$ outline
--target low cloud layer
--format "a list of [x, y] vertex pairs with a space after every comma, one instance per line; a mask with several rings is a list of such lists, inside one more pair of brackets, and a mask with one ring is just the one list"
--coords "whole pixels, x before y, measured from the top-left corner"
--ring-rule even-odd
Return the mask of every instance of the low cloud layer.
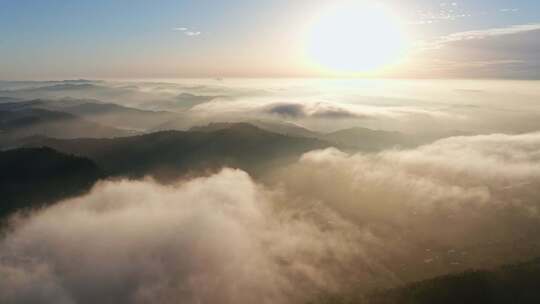
[[275, 178], [291, 193], [296, 193], [308, 201], [316, 199], [330, 206], [343, 217], [374, 233], [375, 238], [381, 240], [386, 250], [379, 257], [386, 260], [384, 264], [395, 270], [417, 262], [403, 257], [405, 253], [429, 263], [431, 267], [425, 268], [421, 266], [403, 271], [404, 276], [424, 271], [433, 275], [433, 271], [467, 268], [494, 265], [501, 261], [540, 254], [535, 248], [540, 240], [534, 231], [540, 229], [539, 196], [536, 190], [540, 185], [540, 133], [522, 135], [497, 135], [449, 138], [414, 150], [402, 151], [387, 151], [376, 154], [349, 155], [333, 149], [306, 154], [298, 164], [287, 169]]
[[[46, 302], [51, 303], [202, 303], [287, 303], [302, 302], [321, 289], [339, 289], [339, 273], [354, 259], [358, 249], [352, 240], [353, 236], [339, 234], [337, 229], [345, 229], [345, 222], [336, 221], [336, 229], [321, 229], [312, 216], [282, 208], [283, 198], [256, 185], [243, 171], [225, 170], [219, 174], [174, 186], [161, 186], [149, 181], [102, 182], [87, 196], [65, 202], [37, 213], [30, 218], [15, 225], [15, 229], [0, 244], [0, 300], [4, 303]], [[331, 213], [313, 210], [328, 219]]]
[[264, 107], [263, 113], [281, 116], [288, 118], [304, 118], [308, 117], [319, 118], [337, 119], [346, 118], [352, 119], [353, 118], [369, 118], [369, 116], [364, 114], [358, 113], [341, 106], [328, 103], [285, 103], [274, 103]]
[[[524, 133], [540, 129], [539, 106], [535, 101], [540, 95], [536, 82], [492, 81], [421, 81], [311, 80], [265, 80], [246, 82], [241, 80], [183, 80], [178, 83], [152, 82], [124, 82], [77, 80], [41, 82], [0, 82], [0, 94], [4, 102], [40, 99], [53, 100], [55, 104], [72, 105], [77, 103], [92, 102], [116, 103], [120, 105], [146, 110], [174, 112], [180, 114], [177, 119], [167, 118], [154, 121], [153, 127], [164, 126], [188, 130], [191, 126], [217, 122], [265, 120], [291, 122], [316, 131], [327, 132], [359, 126], [368, 128], [412, 133], [433, 132], [451, 133], [456, 130], [475, 134], [499, 132], [508, 133]], [[461, 64], [474, 65], [479, 69], [489, 69], [497, 65], [523, 65], [523, 59], [500, 56], [496, 58], [484, 58], [460, 63], [450, 58], [441, 57], [440, 61], [433, 63], [442, 70], [460, 68]], [[111, 126], [124, 128], [124, 119], [107, 117], [107, 121], [97, 119], [96, 122]], [[505, 39], [505, 45], [512, 48], [511, 43], [521, 43], [517, 34], [498, 36]], [[137, 125], [135, 130], [146, 129], [148, 124], [140, 124], [140, 118], [130, 118], [129, 124]], [[470, 43], [488, 43], [494, 37], [463, 42]], [[507, 100], [518, 100], [512, 104]]]
[[540, 207], [540, 132], [521, 135], [492, 135], [448, 138], [413, 150], [391, 150], [373, 154], [349, 154], [333, 149], [309, 152], [294, 164], [268, 173], [263, 184], [254, 181], [243, 171], [227, 169], [216, 175], [165, 186], [149, 181], [103, 181], [89, 194], [37, 212], [27, 218], [14, 219], [10, 229], [0, 243], [0, 301], [7, 303], [49, 302], [54, 303], [234, 303], [304, 303], [321, 293], [364, 291], [474, 267], [487, 267], [539, 255]]

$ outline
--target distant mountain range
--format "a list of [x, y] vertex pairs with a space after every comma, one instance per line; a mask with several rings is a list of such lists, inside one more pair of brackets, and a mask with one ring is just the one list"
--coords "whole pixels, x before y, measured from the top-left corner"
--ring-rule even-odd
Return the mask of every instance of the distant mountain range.
[[11, 111], [25, 109], [42, 109], [52, 111], [68, 113], [93, 122], [121, 129], [136, 130], [142, 130], [151, 129], [164, 122], [178, 118], [179, 114], [165, 111], [158, 111], [142, 110], [111, 103], [107, 103], [93, 99], [80, 99], [65, 98], [57, 100], [37, 99], [26, 101], [0, 103], [0, 110], [6, 110]]
[[132, 132], [102, 125], [68, 113], [48, 110], [37, 108], [25, 108], [7, 109], [0, 107], [0, 146], [8, 147], [19, 139], [30, 136], [41, 135], [62, 138], [90, 137], [94, 138], [103, 137], [113, 137], [130, 135]]
[[[127, 136], [153, 132], [176, 130], [186, 130], [204, 132], [226, 129], [238, 123], [247, 123], [263, 130], [285, 136], [298, 137], [317, 139], [348, 150], [369, 152], [392, 148], [408, 148], [431, 142], [438, 139], [446, 137], [466, 134], [458, 131], [439, 134], [422, 135], [418, 134], [407, 134], [395, 131], [372, 130], [360, 127], [355, 127], [328, 133], [322, 133], [311, 130], [297, 124], [281, 120], [270, 119], [266, 120], [251, 119], [235, 122], [209, 122], [205, 125], [192, 126], [198, 122], [184, 114], [165, 111], [157, 111], [145, 110], [123, 106], [113, 103], [107, 103], [93, 99], [76, 99], [72, 98], [54, 99], [36, 99], [23, 101], [8, 97], [3, 97], [4, 103], [0, 103], [0, 146], [7, 147], [13, 146], [16, 141], [26, 137], [38, 135], [55, 138], [105, 138]], [[87, 84], [69, 84], [58, 85], [73, 87]], [[48, 86], [48, 90], [56, 90]], [[203, 102], [201, 98], [195, 102]]]
[[0, 81], [0, 96], [16, 100], [47, 99], [55, 100], [60, 99], [93, 99], [104, 100], [123, 105], [137, 106], [144, 109], [159, 110], [167, 110], [180, 112], [188, 109], [196, 105], [210, 101], [217, 98], [227, 98], [227, 96], [220, 94], [200, 95], [184, 92], [177, 94], [162, 94], [141, 90], [137, 85], [121, 84], [107, 84], [101, 81], [75, 80], [77, 81], [45, 82], [21, 82], [18, 86], [16, 82], [10, 82], [8, 89], [2, 89]]
[[[302, 154], [311, 150], [333, 146], [351, 152], [374, 152], [390, 148], [408, 148], [460, 133], [425, 136], [413, 135], [392, 131], [373, 130], [357, 127], [329, 133], [319, 133], [290, 122], [278, 120], [250, 120], [246, 123], [240, 122], [222, 122], [192, 127], [186, 132], [177, 129], [186, 129], [193, 123], [180, 114], [166, 111], [152, 111], [137, 109], [91, 99], [79, 99], [67, 98], [55, 100], [39, 99], [23, 101], [4, 97], [5, 102], [0, 104], [0, 148], [29, 147], [51, 147], [61, 152], [87, 157], [93, 160], [111, 175], [141, 176], [150, 174], [164, 178], [171, 178], [190, 173], [216, 169], [224, 166], [239, 167], [255, 175], [269, 167], [295, 159]], [[59, 84], [71, 87], [75, 84]]]
[[112, 87], [104, 85], [100, 82], [90, 81], [74, 81], [72, 82], [53, 82], [45, 83], [37, 82], [32, 84], [28, 83], [24, 86], [19, 88], [4, 90], [0, 90], [0, 96], [11, 97], [26, 100], [40, 98], [53, 99], [62, 98], [68, 96], [72, 98], [89, 98], [92, 96], [96, 96], [96, 98], [109, 98], [132, 97], [133, 93], [129, 88], [112, 86]]

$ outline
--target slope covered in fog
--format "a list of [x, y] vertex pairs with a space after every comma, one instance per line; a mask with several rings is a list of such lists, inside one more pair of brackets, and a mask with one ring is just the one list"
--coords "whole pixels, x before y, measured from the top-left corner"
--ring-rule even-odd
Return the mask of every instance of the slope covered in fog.
[[64, 98], [55, 100], [43, 99], [35, 99], [27, 101], [19, 101], [0, 103], [0, 110], [6, 110], [10, 111], [27, 109], [42, 109], [51, 111], [67, 113], [101, 124], [118, 128], [140, 130], [150, 129], [162, 123], [178, 117], [179, 115], [175, 113], [163, 111], [148, 111], [119, 105], [112, 103], [108, 103], [93, 99], [83, 99]]
[[61, 138], [89, 137], [93, 138], [106, 137], [126, 136], [133, 133], [92, 122], [71, 114], [62, 112], [46, 110], [38, 108], [18, 108], [9, 110], [0, 110], [0, 145], [6, 145], [8, 146], [18, 139], [30, 136], [40, 135]]
[[398, 132], [394, 132], [375, 130], [364, 128], [356, 127], [333, 132], [322, 135], [322, 138], [340, 145], [346, 146], [365, 151], [374, 151], [396, 147], [409, 147], [417, 145], [423, 142], [413, 135], [408, 135]]
[[151, 129], [165, 121], [170, 120], [178, 116], [177, 114], [163, 111], [148, 111], [122, 106], [111, 103], [102, 103], [89, 102], [61, 108], [61, 110], [76, 115], [83, 117], [87, 119], [108, 125], [124, 128], [129, 128], [138, 130]]

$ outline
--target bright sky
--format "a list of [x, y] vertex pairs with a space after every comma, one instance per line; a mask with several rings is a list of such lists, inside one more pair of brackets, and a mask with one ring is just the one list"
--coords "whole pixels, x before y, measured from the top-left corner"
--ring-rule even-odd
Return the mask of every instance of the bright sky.
[[137, 0], [39, 0], [0, 0], [0, 79], [117, 78], [230, 77], [292, 77], [359, 76], [421, 78], [509, 78], [540, 79], [540, 0], [464, 0], [460, 1], [404, 0], [369, 1], [355, 0], [219, 0], [165, 0], [159, 1]]

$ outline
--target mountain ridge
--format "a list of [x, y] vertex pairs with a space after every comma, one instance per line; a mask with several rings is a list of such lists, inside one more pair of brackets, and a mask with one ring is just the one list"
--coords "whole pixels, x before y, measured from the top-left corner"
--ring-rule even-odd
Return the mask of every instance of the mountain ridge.
[[295, 159], [306, 152], [331, 146], [330, 144], [316, 139], [292, 137], [269, 132], [248, 124], [243, 123], [233, 125], [228, 128], [211, 132], [191, 131], [164, 131], [127, 137], [94, 139], [57, 139], [38, 137], [27, 139], [23, 146], [32, 147], [48, 146], [65, 153], [83, 156], [92, 159], [103, 168], [115, 175], [141, 176], [149, 174], [160, 176], [176, 176], [175, 172], [184, 174], [193, 171], [215, 170], [225, 166], [243, 169], [250, 173], [256, 173], [277, 161], [288, 159]]

